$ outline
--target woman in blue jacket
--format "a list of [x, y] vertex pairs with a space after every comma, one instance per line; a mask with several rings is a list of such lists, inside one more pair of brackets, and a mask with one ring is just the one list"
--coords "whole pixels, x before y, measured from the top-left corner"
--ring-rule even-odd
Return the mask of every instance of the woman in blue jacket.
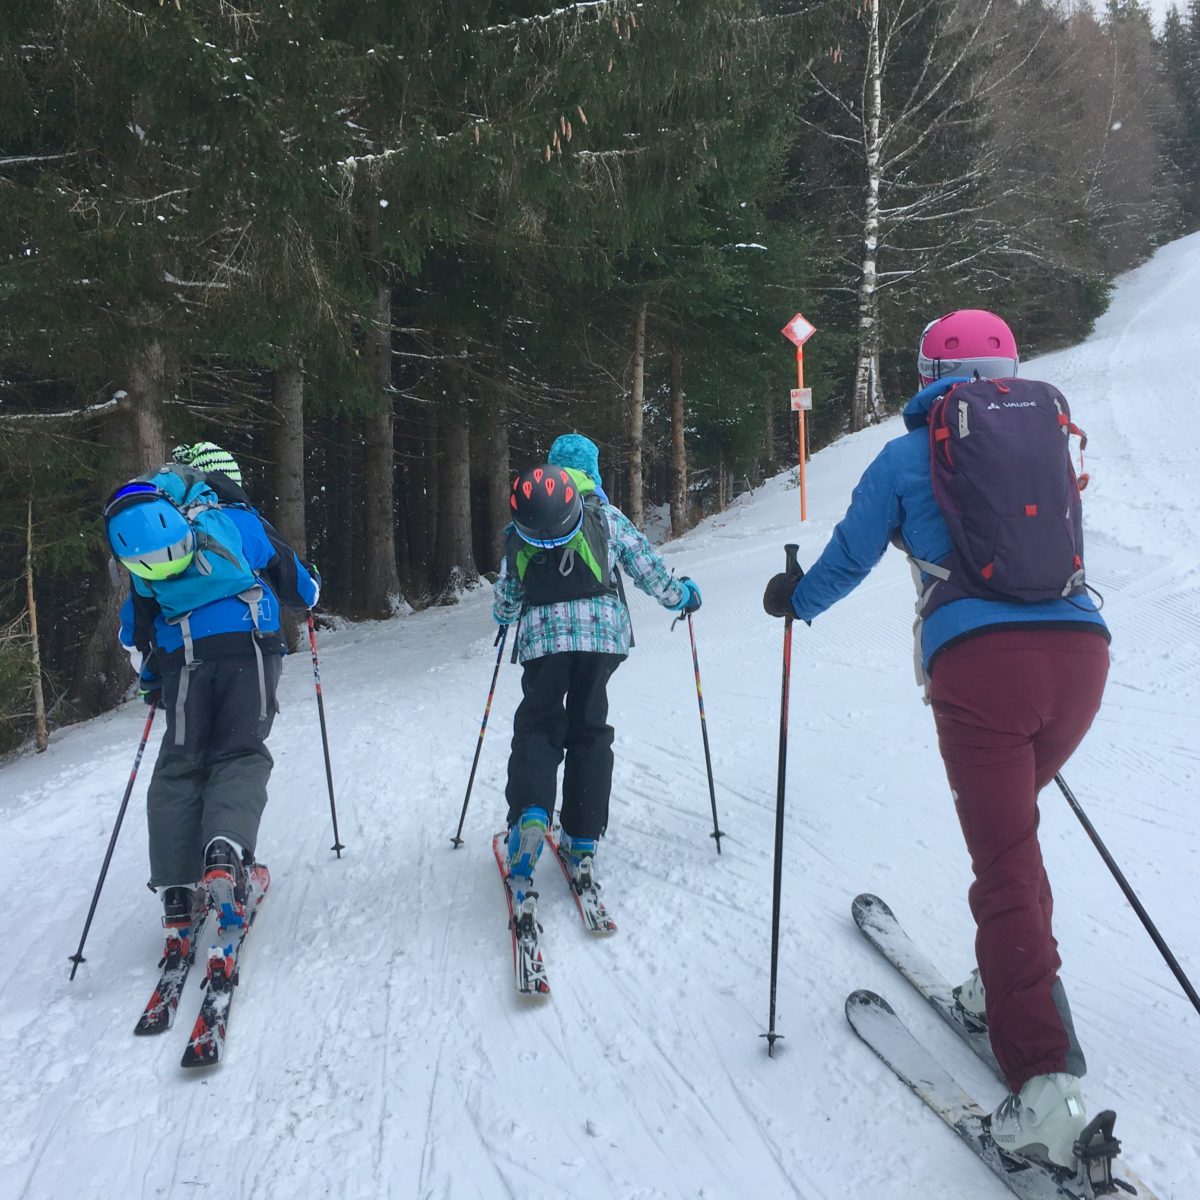
[[[1108, 629], [1087, 594], [1028, 602], [953, 592], [951, 601], [929, 606], [917, 632], [916, 660], [938, 730], [939, 746], [976, 877], [968, 898], [977, 924], [977, 971], [956, 993], [961, 1019], [986, 1030], [1012, 1093], [991, 1118], [992, 1135], [1004, 1150], [1069, 1168], [1075, 1165], [1074, 1141], [1087, 1122], [1079, 1082], [1086, 1069], [1058, 972], [1061, 963], [1052, 930], [1052, 897], [1037, 838], [1037, 797], [1082, 740], [1099, 707], [1108, 668]], [[886, 444], [853, 491], [850, 508], [816, 563], [802, 579], [779, 574], [768, 585], [763, 604], [769, 614], [811, 621], [854, 589], [894, 543], [912, 560], [923, 600], [952, 552], [952, 538], [932, 488], [929, 422], [931, 405], [959, 382], [1017, 377], [1016, 339], [1001, 318], [980, 310], [961, 310], [931, 323], [924, 332], [917, 365], [923, 386], [903, 411], [908, 433]]]

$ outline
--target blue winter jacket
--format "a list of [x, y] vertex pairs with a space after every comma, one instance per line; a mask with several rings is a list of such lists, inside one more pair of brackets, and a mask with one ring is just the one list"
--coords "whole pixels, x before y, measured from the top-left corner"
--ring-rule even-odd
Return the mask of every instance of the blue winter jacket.
[[[264, 653], [284, 653], [280, 628], [280, 597], [288, 607], [302, 609], [314, 606], [319, 594], [319, 576], [314, 578], [273, 528], [248, 506], [221, 505], [237, 526], [245, 556], [264, 591], [259, 606], [260, 647]], [[183, 640], [178, 625], [168, 623], [148, 589], [137, 577], [132, 577], [133, 588], [120, 612], [120, 640], [127, 646], [135, 646], [145, 655], [157, 648], [156, 665], [160, 671], [182, 665]], [[197, 659], [253, 652], [251, 615], [247, 603], [233, 596], [206, 603], [191, 611], [189, 621]]]
[[[797, 617], [809, 621], [851, 592], [877, 564], [896, 534], [912, 557], [937, 564], [952, 550], [950, 533], [935, 500], [931, 483], [928, 420], [932, 403], [962, 378], [945, 378], [928, 385], [911, 399], [903, 413], [908, 433], [888, 443], [866, 470], [854, 491], [849, 509], [820, 556], [796, 587], [791, 601]], [[937, 653], [951, 644], [987, 630], [1012, 627], [1079, 628], [1094, 630], [1108, 638], [1108, 631], [1090, 596], [1030, 603], [988, 599], [966, 598], [941, 605], [921, 623], [920, 656], [926, 673]], [[922, 587], [930, 579], [922, 572]]]

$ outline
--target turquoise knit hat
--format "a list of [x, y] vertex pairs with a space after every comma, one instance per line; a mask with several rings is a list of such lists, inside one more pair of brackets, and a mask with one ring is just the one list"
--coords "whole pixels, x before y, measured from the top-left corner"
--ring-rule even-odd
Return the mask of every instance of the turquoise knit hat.
[[583, 435], [573, 433], [560, 436], [553, 443], [550, 449], [547, 461], [551, 465], [583, 471], [591, 478], [598, 488], [603, 487], [599, 466], [599, 453], [596, 444]]

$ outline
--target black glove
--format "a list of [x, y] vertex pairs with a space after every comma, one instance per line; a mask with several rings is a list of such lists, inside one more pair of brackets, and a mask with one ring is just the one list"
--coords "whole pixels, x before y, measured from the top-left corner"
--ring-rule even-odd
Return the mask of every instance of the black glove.
[[763, 595], [763, 606], [766, 613], [774, 617], [796, 617], [792, 602], [792, 595], [803, 574], [802, 570], [799, 574], [779, 573], [768, 582]]
[[162, 681], [149, 666], [143, 665], [139, 678], [138, 696], [147, 706], [160, 701], [162, 693]]

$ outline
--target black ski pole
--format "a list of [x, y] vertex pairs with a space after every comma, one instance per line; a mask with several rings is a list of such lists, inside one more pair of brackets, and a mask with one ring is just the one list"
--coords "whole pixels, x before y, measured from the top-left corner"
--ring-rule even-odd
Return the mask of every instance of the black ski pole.
[[69, 980], [74, 979], [78, 966], [85, 961], [83, 950], [90, 928], [132, 792], [157, 709], [158, 701], [157, 696], [151, 704], [130, 775], [108, 845], [77, 950], [69, 959], [72, 963]]
[[308, 613], [308, 626], [317, 704], [318, 708], [333, 829], [335, 841], [332, 847], [339, 859], [345, 846], [340, 841], [337, 818], [331, 762], [323, 698], [323, 692], [319, 669], [318, 654], [313, 613], [311, 608]]
[[1194, 1007], [1200, 1012], [1200, 997], [1164, 940], [1069, 787], [1060, 772], [1054, 780], [1073, 811], [1153, 941]]
[[485, 708], [457, 830], [452, 840], [453, 848], [458, 848], [464, 843], [461, 835], [477, 769], [502, 662], [508, 629], [508, 625], [502, 625], [498, 631], [495, 644], [498, 648], [495, 666]]
[[[767, 1039], [769, 1056], [773, 1056], [774, 1043], [783, 1036], [775, 1032], [781, 892], [786, 770], [793, 617], [790, 612], [785, 618], [782, 678], [775, 834], [769, 1012], [769, 1031], [761, 1036]], [[799, 576], [800, 572], [797, 556], [799, 547], [795, 544], [786, 544], [785, 549], [787, 558], [786, 574]]]
[[706, 717], [693, 623], [692, 614], [688, 612], [687, 619], [695, 677], [701, 727], [713, 821], [713, 830], [710, 836], [715, 839], [717, 852], [721, 853], [721, 839], [725, 834], [719, 830], [714, 780], [709, 741], [707, 731]]

